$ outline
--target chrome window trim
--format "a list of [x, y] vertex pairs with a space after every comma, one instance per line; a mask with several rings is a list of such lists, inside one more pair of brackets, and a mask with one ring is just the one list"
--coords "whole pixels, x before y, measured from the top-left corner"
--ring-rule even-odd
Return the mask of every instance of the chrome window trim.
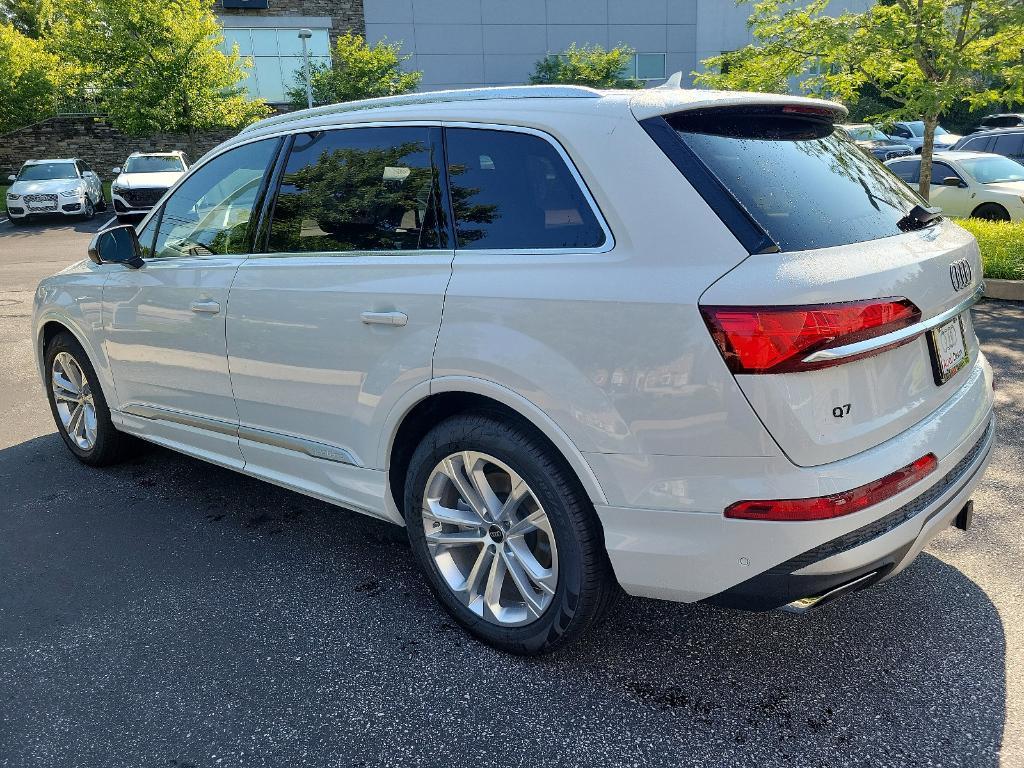
[[[450, 248], [429, 250], [430, 253], [457, 253], [502, 256], [510, 255], [525, 256], [598, 254], [610, 252], [615, 246], [614, 235], [604, 215], [575, 164], [559, 141], [549, 133], [532, 127], [497, 123], [416, 119], [409, 119], [339, 122], [328, 120], [300, 126], [291, 125], [286, 129], [250, 136], [238, 140], [230, 139], [207, 153], [194, 163], [178, 181], [168, 190], [159, 207], [175, 193], [176, 189], [196, 171], [212, 160], [230, 150], [258, 141], [281, 138], [317, 130], [343, 130], [351, 128], [400, 127], [447, 127], [516, 132], [534, 135], [548, 142], [560, 156], [583, 194], [604, 234], [603, 245], [590, 248], [483, 249], [466, 249]], [[401, 251], [317, 252], [237, 254], [248, 258], [273, 256], [280, 257], [309, 256], [313, 255], [349, 257], [353, 254], [370, 255], [412, 255], [424, 252], [419, 249]], [[142, 230], [158, 209], [157, 205], [137, 224], [137, 232]], [[324, 117], [340, 117], [339, 114]]]
[[974, 293], [951, 308], [937, 315], [908, 327], [874, 338], [830, 349], [821, 350], [805, 357], [802, 362], [810, 363], [839, 360], [871, 352], [886, 347], [908, 341], [956, 317], [977, 303], [984, 296], [984, 285], [980, 285]]

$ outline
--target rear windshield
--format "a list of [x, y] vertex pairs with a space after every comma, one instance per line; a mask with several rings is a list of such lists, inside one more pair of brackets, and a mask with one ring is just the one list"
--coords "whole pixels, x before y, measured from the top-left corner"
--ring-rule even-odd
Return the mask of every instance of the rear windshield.
[[667, 119], [676, 134], [752, 219], [782, 251], [813, 249], [866, 241], [897, 235], [905, 230], [904, 216], [921, 201], [904, 183], [827, 121], [756, 111], [730, 111], [716, 110], [681, 113]]

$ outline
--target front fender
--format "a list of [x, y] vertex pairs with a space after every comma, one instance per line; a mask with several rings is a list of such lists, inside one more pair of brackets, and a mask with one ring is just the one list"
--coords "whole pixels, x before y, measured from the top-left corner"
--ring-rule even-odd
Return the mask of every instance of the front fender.
[[104, 397], [111, 410], [112, 418], [117, 419], [118, 400], [112, 373], [103, 343], [102, 290], [103, 276], [92, 270], [87, 270], [81, 275], [61, 275], [44, 279], [37, 288], [34, 301], [32, 330], [34, 354], [41, 381], [45, 385], [44, 345], [47, 326], [52, 323], [60, 325], [74, 336], [85, 352], [96, 373]]

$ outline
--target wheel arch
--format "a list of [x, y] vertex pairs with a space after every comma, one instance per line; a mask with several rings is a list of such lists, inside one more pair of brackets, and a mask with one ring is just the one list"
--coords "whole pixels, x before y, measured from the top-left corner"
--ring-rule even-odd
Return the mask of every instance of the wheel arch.
[[998, 202], [988, 201], [979, 204], [972, 210], [971, 217], [977, 217], [976, 215], [981, 209], [988, 208], [999, 208], [1006, 216], [1006, 221], [1010, 221], [1012, 218], [1007, 208]]
[[389, 502], [399, 514], [409, 460], [423, 436], [436, 424], [445, 418], [460, 413], [479, 411], [490, 411], [527, 425], [538, 433], [566, 462], [593, 504], [606, 504], [607, 500], [602, 487], [584, 455], [558, 425], [538, 407], [524, 397], [495, 383], [470, 377], [450, 377], [425, 383], [394, 407], [383, 434], [378, 466], [386, 467]]
[[111, 408], [112, 418], [117, 421], [115, 406], [118, 402], [107, 362], [101, 351], [92, 345], [87, 336], [77, 326], [66, 317], [51, 315], [41, 318], [38, 324], [35, 350], [38, 369], [45, 386], [46, 375], [45, 362], [46, 347], [55, 336], [62, 332], [68, 332], [83, 349], [99, 380], [105, 400]]

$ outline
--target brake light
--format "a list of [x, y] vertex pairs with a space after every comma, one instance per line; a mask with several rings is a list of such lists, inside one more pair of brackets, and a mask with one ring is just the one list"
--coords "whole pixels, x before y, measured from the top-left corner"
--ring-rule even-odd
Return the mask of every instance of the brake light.
[[904, 297], [852, 302], [799, 306], [753, 307], [733, 306], [710, 306], [701, 308], [706, 323], [730, 370], [736, 374], [778, 373], [811, 370], [847, 362], [874, 354], [910, 341], [916, 336], [855, 357], [806, 363], [802, 359], [819, 350], [837, 347], [880, 336], [917, 323], [921, 316], [920, 310]]
[[777, 521], [808, 521], [830, 519], [857, 512], [890, 498], [915, 484], [933, 472], [938, 467], [938, 461], [934, 454], [929, 453], [910, 464], [880, 479], [851, 490], [827, 496], [810, 498], [754, 501], [739, 501], [726, 508], [725, 513], [726, 518]]

